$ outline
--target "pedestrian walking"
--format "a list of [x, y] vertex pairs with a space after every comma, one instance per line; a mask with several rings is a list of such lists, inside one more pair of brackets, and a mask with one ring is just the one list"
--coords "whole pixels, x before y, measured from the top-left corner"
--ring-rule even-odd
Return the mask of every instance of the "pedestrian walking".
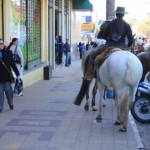
[[65, 65], [67, 67], [69, 67], [69, 63], [70, 55], [70, 50], [71, 52], [69, 41], [70, 40], [66, 39], [66, 43], [64, 45], [64, 52], [66, 56]]
[[11, 84], [12, 83], [14, 78], [13, 77], [11, 70], [11, 68], [13, 69], [18, 79], [20, 78], [20, 75], [13, 58], [12, 52], [8, 49], [7, 50], [4, 46], [3, 40], [1, 38], [0, 40], [0, 112], [2, 112], [4, 105], [4, 94], [5, 92], [8, 103], [10, 109], [12, 110], [14, 109], [13, 100], [13, 92]]
[[64, 48], [64, 42], [63, 44], [61, 36], [59, 36], [59, 40], [58, 43], [59, 41], [58, 45], [59, 57], [59, 64], [62, 64], [63, 60], [63, 56]]
[[81, 48], [82, 44], [80, 41], [78, 47], [79, 51], [80, 59], [82, 59], [82, 46]]
[[59, 64], [59, 58], [58, 45], [58, 40], [56, 36], [55, 43], [55, 60], [56, 64]]
[[[22, 52], [18, 44], [18, 38], [13, 38], [8, 47], [6, 48], [12, 51], [13, 57], [18, 70], [19, 71], [21, 80], [22, 80], [23, 76], [23, 72], [24, 60]], [[15, 93], [16, 96], [22, 96], [23, 94], [21, 90], [19, 93]]]
[[86, 47], [84, 43], [83, 42], [81, 47], [82, 51], [82, 56], [86, 51]]
[[87, 42], [86, 47], [86, 51], [90, 50], [89, 49], [89, 45], [90, 46], [89, 42]]

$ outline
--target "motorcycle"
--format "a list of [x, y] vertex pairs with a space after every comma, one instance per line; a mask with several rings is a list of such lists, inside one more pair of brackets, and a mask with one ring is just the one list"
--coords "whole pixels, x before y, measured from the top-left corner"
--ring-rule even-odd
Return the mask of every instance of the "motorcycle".
[[140, 83], [139, 82], [138, 89], [136, 94], [136, 98], [134, 103], [131, 109], [131, 113], [136, 120], [142, 123], [150, 123], [150, 83], [144, 82]]

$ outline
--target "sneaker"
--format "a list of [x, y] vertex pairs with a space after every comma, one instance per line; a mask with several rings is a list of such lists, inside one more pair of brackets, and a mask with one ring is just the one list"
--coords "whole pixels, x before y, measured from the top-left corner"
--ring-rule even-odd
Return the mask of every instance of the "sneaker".
[[22, 91], [20, 94], [15, 94], [15, 96], [20, 97], [18, 96], [23, 96], [23, 95]]
[[14, 108], [14, 106], [13, 105], [9, 105], [9, 107], [12, 111]]
[[65, 65], [65, 67], [71, 67], [69, 65]]

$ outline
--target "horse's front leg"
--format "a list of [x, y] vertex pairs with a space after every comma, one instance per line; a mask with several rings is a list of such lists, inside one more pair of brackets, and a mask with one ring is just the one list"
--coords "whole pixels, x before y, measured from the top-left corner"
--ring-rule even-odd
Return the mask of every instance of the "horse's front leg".
[[89, 87], [86, 93], [86, 103], [84, 107], [85, 111], [88, 111], [89, 109]]
[[98, 83], [99, 97], [99, 112], [97, 117], [96, 118], [97, 121], [101, 121], [102, 120], [103, 108], [103, 100], [104, 88], [105, 88], [101, 83], [99, 80], [98, 82], [97, 85]]
[[92, 109], [93, 111], [97, 111], [97, 107], [95, 103], [95, 99], [97, 92], [98, 87], [97, 84], [97, 80], [95, 80], [95, 83], [93, 88], [92, 97]]

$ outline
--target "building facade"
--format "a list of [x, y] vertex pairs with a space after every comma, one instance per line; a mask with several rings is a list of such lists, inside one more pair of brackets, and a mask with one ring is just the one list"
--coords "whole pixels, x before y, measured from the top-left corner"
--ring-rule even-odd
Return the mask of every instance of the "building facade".
[[13, 37], [19, 37], [19, 45], [23, 53], [24, 57], [24, 80], [25, 86], [27, 86], [38, 81], [43, 79], [43, 67], [47, 65], [51, 65], [55, 69], [55, 40], [56, 36], [62, 36], [63, 42], [67, 38], [71, 40], [71, 0], [0, 0], [0, 38], [3, 38], [5, 45], [8, 45]]

